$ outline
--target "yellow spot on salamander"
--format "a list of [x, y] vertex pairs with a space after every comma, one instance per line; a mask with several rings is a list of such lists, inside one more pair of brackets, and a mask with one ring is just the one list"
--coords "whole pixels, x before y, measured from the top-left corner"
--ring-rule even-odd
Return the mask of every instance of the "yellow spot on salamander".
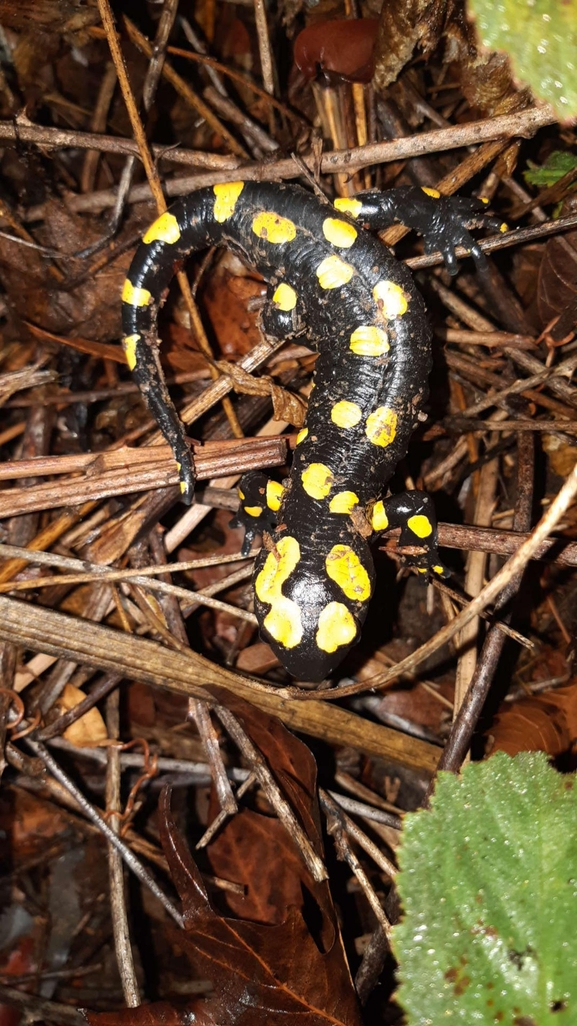
[[296, 236], [296, 226], [292, 221], [281, 216], [273, 212], [263, 211], [255, 216], [252, 225], [252, 231], [260, 238], [264, 239], [272, 244], [280, 244], [293, 241]]
[[123, 337], [123, 345], [127, 364], [131, 372], [134, 369], [137, 362], [136, 349], [137, 344], [141, 337], [138, 333]]
[[407, 311], [408, 307], [407, 297], [403, 289], [392, 281], [386, 280], [381, 280], [375, 286], [373, 290], [373, 296], [383, 315], [386, 319], [390, 319], [401, 316]]
[[181, 480], [179, 483], [181, 493], [183, 493], [184, 494], [187, 490], [187, 483]]
[[231, 217], [234, 213], [237, 202], [244, 188], [244, 182], [235, 182], [231, 183], [219, 184], [213, 186], [213, 191], [216, 196], [213, 211], [216, 222], [222, 223]]
[[241, 501], [244, 501], [246, 497], [244, 492], [239, 488], [238, 489], [238, 495]]
[[281, 484], [272, 480], [268, 480], [266, 487], [266, 499], [268, 508], [274, 512], [277, 512], [280, 508], [283, 495], [285, 490]]
[[350, 514], [355, 506], [359, 504], [359, 498], [354, 492], [348, 491], [344, 491], [336, 494], [331, 500], [329, 504], [329, 509], [332, 513], [345, 514]]
[[350, 350], [358, 356], [377, 357], [383, 355], [390, 350], [390, 346], [387, 334], [384, 330], [378, 327], [369, 325], [363, 325], [354, 330], [350, 338]]
[[301, 611], [296, 602], [281, 595], [274, 602], [269, 612], [263, 621], [263, 626], [278, 643], [287, 649], [294, 648], [300, 643], [303, 633]]
[[441, 193], [436, 189], [428, 187], [420, 187], [425, 194], [434, 199], [438, 199], [441, 197]]
[[342, 213], [346, 213], [355, 218], [358, 217], [361, 212], [363, 204], [360, 200], [342, 197], [335, 199], [334, 204], [335, 209]]
[[255, 517], [259, 517], [262, 513], [264, 509], [260, 506], [254, 506], [250, 507], [245, 505], [243, 508], [245, 513], [249, 515]]
[[334, 254], [325, 258], [316, 269], [316, 274], [321, 288], [328, 290], [334, 289], [342, 286], [348, 283], [354, 275], [354, 268], [342, 260], [338, 255]]
[[272, 298], [275, 306], [283, 312], [289, 312], [295, 308], [297, 301], [297, 293], [291, 286], [285, 283], [281, 283], [275, 291]]
[[345, 221], [334, 218], [326, 218], [323, 223], [323, 233], [326, 240], [336, 246], [342, 248], [350, 248], [356, 240], [358, 233], [356, 228]]
[[370, 579], [358, 556], [350, 546], [339, 544], [332, 548], [325, 561], [326, 570], [328, 575], [341, 589], [350, 600], [362, 602], [367, 600], [371, 593]]
[[331, 414], [331, 421], [341, 428], [346, 429], [354, 427], [362, 417], [362, 410], [356, 403], [344, 400], [338, 402], [332, 407]]
[[152, 298], [150, 291], [146, 289], [137, 287], [132, 284], [128, 278], [125, 280], [122, 292], [122, 301], [133, 306], [140, 307], [147, 306], [150, 302]]
[[412, 532], [418, 537], [422, 539], [429, 537], [433, 533], [433, 528], [429, 519], [425, 515], [419, 514], [410, 517], [407, 521], [407, 525]]
[[371, 514], [371, 525], [375, 531], [383, 531], [387, 529], [389, 525], [388, 517], [385, 510], [383, 501], [379, 500], [374, 505]]
[[502, 233], [506, 233], [509, 229], [509, 227], [507, 223], [506, 222], [502, 222], [499, 227], [499, 231]]
[[298, 433], [296, 437], [296, 445], [300, 444], [307, 436], [309, 432], [307, 427], [303, 427]]
[[434, 572], [442, 576], [444, 576], [446, 572], [445, 567], [441, 565], [434, 565], [432, 568]]
[[330, 602], [320, 613], [316, 638], [318, 648], [328, 653], [333, 653], [340, 647], [348, 645], [355, 639], [357, 632], [357, 626], [354, 618], [344, 604], [337, 602]]
[[319, 500], [326, 498], [330, 491], [334, 480], [332, 471], [326, 465], [319, 463], [312, 463], [302, 472], [302, 484], [305, 491], [310, 497]]
[[300, 547], [298, 541], [289, 535], [278, 540], [274, 551], [268, 553], [264, 566], [257, 576], [255, 583], [255, 592], [261, 601], [271, 605], [271, 609], [263, 621], [263, 626], [277, 642], [286, 648], [293, 648], [301, 642], [303, 632], [300, 609], [296, 602], [282, 595], [282, 586], [296, 567], [300, 559]]
[[263, 567], [257, 576], [255, 583], [255, 591], [259, 599], [263, 602], [270, 603], [281, 594], [281, 588], [295, 568], [300, 559], [300, 546], [298, 540], [288, 535], [283, 537], [276, 543], [275, 550], [268, 553]]
[[147, 244], [157, 241], [161, 241], [170, 244], [174, 244], [180, 239], [181, 235], [180, 227], [176, 218], [173, 214], [167, 211], [160, 216], [149, 228], [143, 236], [142, 241]]
[[370, 441], [374, 444], [382, 447], [386, 447], [394, 441], [396, 435], [397, 419], [397, 415], [394, 410], [384, 406], [378, 408], [368, 416], [366, 423], [366, 434]]
[[485, 197], [479, 197], [480, 201], [484, 204], [488, 206], [490, 201], [489, 198]]

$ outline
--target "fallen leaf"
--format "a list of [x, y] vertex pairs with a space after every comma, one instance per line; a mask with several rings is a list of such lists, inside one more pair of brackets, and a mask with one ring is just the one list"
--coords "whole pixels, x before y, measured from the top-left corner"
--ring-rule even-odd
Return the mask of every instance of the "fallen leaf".
[[[206, 850], [215, 876], [243, 885], [245, 892], [243, 896], [230, 891], [223, 893], [227, 908], [240, 918], [262, 923], [277, 924], [283, 921], [288, 907], [292, 905], [304, 909], [303, 887], [322, 915], [317, 940], [324, 951], [333, 944], [337, 928], [336, 917], [328, 884], [315, 882], [307, 869], [292, 838], [276, 817], [241, 807], [238, 814], [228, 820]], [[323, 850], [316, 795], [316, 763], [309, 749], [277, 719], [269, 716], [243, 701], [220, 694], [221, 698], [241, 722], [243, 727], [266, 760], [276, 781], [319, 856], [323, 856]], [[218, 813], [218, 803], [213, 789], [209, 820]]]
[[220, 916], [211, 905], [201, 876], [174, 822], [169, 806], [170, 793], [167, 789], [162, 795], [160, 811], [160, 835], [173, 879], [183, 902], [185, 930], [181, 936], [181, 945], [202, 977], [212, 980], [215, 992], [211, 1004], [219, 1026], [230, 1023], [252, 1026], [316, 1026], [325, 1025], [360, 1026], [360, 1015], [340, 936], [338, 932], [329, 951], [321, 953], [299, 909], [291, 906], [284, 921], [278, 925], [268, 926]]
[[522, 751], [542, 751], [555, 758], [569, 751], [577, 738], [577, 685], [575, 684], [521, 700], [513, 704], [505, 703], [501, 706], [490, 732], [493, 742], [491, 752], [498, 750], [503, 751], [512, 756]]
[[[65, 739], [76, 746], [81, 747], [105, 741], [108, 736], [106, 726], [98, 708], [94, 707], [66, 728], [63, 735]], [[81, 690], [70, 684], [66, 684], [58, 703], [61, 713], [71, 710], [86, 698], [86, 694]]]
[[[170, 790], [163, 790], [159, 807], [160, 835], [170, 871], [183, 905], [184, 929], [174, 934], [179, 947], [187, 956], [197, 975], [212, 982], [214, 992], [206, 1001], [198, 998], [179, 1006], [166, 1001], [112, 1013], [85, 1013], [91, 1026], [190, 1026], [301, 1026], [361, 1026], [360, 1014], [327, 881], [314, 882], [300, 859], [293, 840], [276, 819], [245, 809], [230, 821], [210, 848], [211, 861], [225, 870], [225, 877], [247, 885], [247, 901], [228, 895], [229, 904], [239, 901], [238, 909], [262, 921], [252, 921], [220, 915], [211, 904], [202, 878], [170, 811]], [[318, 854], [323, 854], [316, 793], [316, 766], [310, 751], [277, 720], [228, 695], [226, 702], [267, 760], [273, 774]], [[311, 931], [305, 906], [315, 905], [319, 928]]]

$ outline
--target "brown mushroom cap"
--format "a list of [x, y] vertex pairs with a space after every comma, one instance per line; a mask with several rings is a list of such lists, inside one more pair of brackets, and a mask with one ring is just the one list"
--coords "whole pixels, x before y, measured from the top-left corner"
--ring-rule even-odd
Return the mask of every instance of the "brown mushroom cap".
[[333, 20], [316, 23], [304, 29], [296, 38], [294, 46], [294, 62], [307, 79], [315, 79], [318, 69], [338, 75], [348, 81], [369, 82], [372, 76], [373, 70], [373, 51], [378, 29], [378, 19], [361, 19]]

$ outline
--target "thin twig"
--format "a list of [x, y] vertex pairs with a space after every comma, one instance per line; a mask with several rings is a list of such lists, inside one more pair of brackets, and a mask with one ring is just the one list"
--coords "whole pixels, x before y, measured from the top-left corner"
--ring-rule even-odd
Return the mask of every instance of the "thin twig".
[[362, 961], [354, 980], [357, 993], [361, 1005], [365, 1005], [368, 998], [376, 986], [383, 969], [386, 958], [390, 951], [389, 941], [379, 924], [375, 929], [364, 953]]
[[[491, 627], [495, 627], [499, 631], [527, 649], [532, 650], [536, 647], [533, 642], [507, 624], [495, 618], [494, 615], [484, 612], [480, 614], [481, 618], [491, 623]], [[434, 589], [447, 596], [456, 604], [464, 607], [470, 602], [473, 596], [469, 595], [463, 595], [447, 585], [444, 581], [438, 580], [432, 582]], [[488, 551], [485, 549], [475, 550], [475, 546], [471, 546], [472, 551]], [[519, 541], [523, 540], [527, 535], [520, 536]], [[472, 530], [479, 530], [476, 526]]]
[[327, 793], [346, 811], [358, 815], [367, 820], [382, 824], [394, 830], [401, 831], [402, 823], [399, 817], [392, 814], [331, 790]]
[[[108, 845], [108, 857], [111, 911], [116, 958], [122, 985], [125, 1003], [129, 1007], [137, 1007], [141, 1002], [140, 994], [136, 976], [131, 946], [126, 903], [126, 891], [122, 858], [117, 848], [109, 840]], [[106, 794], [106, 812], [121, 812], [120, 795], [121, 773], [119, 748], [111, 745], [107, 751]], [[119, 735], [119, 697], [117, 691], [108, 696], [106, 706], [108, 736], [115, 740]], [[107, 821], [114, 834], [119, 835], [120, 823], [120, 816], [111, 815]]]
[[235, 105], [228, 97], [223, 97], [214, 87], [207, 87], [203, 92], [204, 97], [209, 100], [212, 106], [232, 123], [236, 125], [251, 147], [255, 152], [268, 154], [275, 153], [279, 150], [279, 144], [257, 123]]
[[[189, 603], [193, 602], [229, 614], [254, 625], [258, 622], [253, 613], [194, 590], [149, 579], [145, 577], [134, 576], [130, 583], [147, 589], [151, 591], [180, 598]], [[41, 577], [25, 581], [0, 585], [0, 592], [26, 591], [44, 587], [52, 587], [56, 584], [63, 585], [93, 583], [91, 574], [84, 573], [79, 575], [61, 575], [57, 577]], [[108, 571], [103, 574], [99, 574], [99, 578], [109, 583], [123, 579], [125, 575], [124, 571]]]
[[137, 143], [139, 155], [144, 167], [149, 186], [158, 208], [160, 214], [166, 207], [156, 167], [151, 155], [144, 130], [133, 95], [122, 51], [120, 46], [112, 12], [108, 0], [97, 0], [100, 15], [106, 34], [107, 40], [130, 121], [133, 134]]
[[[439, 527], [439, 544], [444, 547], [467, 550], [475, 548], [498, 555], [506, 556], [514, 554], [520, 546], [530, 535], [525, 533], [493, 529], [483, 529], [467, 525], [456, 525], [441, 523]], [[577, 543], [571, 542], [563, 538], [550, 538], [539, 544], [531, 559], [547, 561], [554, 565], [577, 566]]]
[[[474, 730], [488, 694], [506, 638], [493, 627], [489, 631], [483, 645], [475, 671], [458, 713], [453, 722], [439, 765], [439, 770], [443, 769], [454, 773], [458, 772], [468, 750]], [[518, 435], [518, 470], [517, 499], [514, 522], [515, 527], [526, 529], [530, 523], [533, 493], [534, 457], [533, 439], [528, 436]], [[522, 569], [505, 585], [498, 601], [497, 608], [502, 608], [518, 591], [522, 578]]]
[[[111, 153], [136, 157], [140, 156], [137, 141], [124, 137], [38, 125], [29, 121], [25, 124], [16, 126], [13, 122], [0, 121], [0, 139], [10, 142], [24, 141], [50, 150], [70, 148], [88, 150], [97, 153]], [[151, 149], [155, 160], [206, 168], [217, 171], [237, 169], [242, 163], [237, 157], [157, 144], [152, 144]]]
[[105, 674], [97, 684], [93, 686], [89, 694], [75, 706], [61, 715], [48, 726], [35, 733], [35, 739], [39, 741], [46, 741], [64, 733], [72, 723], [76, 722], [120, 684], [123, 675], [111, 673]]
[[[227, 810], [223, 807], [208, 827], [196, 845], [196, 849], [200, 849], [206, 847], [224, 823], [230, 814]], [[258, 781], [254, 771], [250, 771], [245, 779], [238, 788], [234, 795], [236, 804], [252, 786]]]
[[365, 871], [361, 865], [348, 840], [344, 814], [326, 792], [322, 792], [320, 796], [321, 803], [327, 817], [327, 830], [334, 840], [338, 860], [346, 861], [361, 887], [370, 905], [385, 936], [390, 940], [391, 932], [391, 925]]
[[[380, 850], [376, 845], [343, 810], [341, 803], [337, 802], [340, 807], [339, 815], [341, 823], [349, 836], [360, 845], [378, 867], [390, 880], [394, 880], [397, 873], [396, 866]], [[332, 810], [334, 806], [331, 793], [321, 788], [319, 792], [321, 803], [326, 810]]]
[[101, 973], [104, 968], [104, 963], [96, 963], [94, 965], [64, 969], [24, 973], [20, 975], [4, 974], [0, 973], [0, 982], [17, 986], [29, 983], [36, 983], [40, 980], [61, 980], [81, 978], [96, 973]]
[[[178, 8], [178, 0], [164, 0], [162, 12], [158, 22], [154, 48], [147, 69], [142, 91], [142, 103], [144, 111], [148, 115], [156, 94], [163, 68], [168, 40]], [[117, 200], [109, 224], [109, 233], [114, 234], [119, 226], [130, 189], [136, 164], [137, 154], [129, 156], [126, 161], [119, 180]]]
[[[178, 481], [178, 470], [171, 450], [166, 444], [135, 449], [110, 450], [85, 462], [80, 458], [75, 469], [84, 466], [87, 472], [81, 477], [68, 477], [57, 482], [49, 481], [43, 482], [33, 489], [22, 486], [0, 491], [0, 516], [5, 517], [81, 503], [90, 499], [97, 500], [149, 489], [176, 488]], [[278, 438], [230, 440], [230, 444], [220, 447], [217, 455], [215, 446], [207, 447], [207, 453], [198, 452], [197, 475], [199, 479], [209, 480], [266, 466], [281, 466], [286, 456], [286, 439]], [[44, 462], [50, 473], [58, 473], [56, 458], [46, 458]], [[76, 461], [63, 456], [62, 471]], [[19, 473], [16, 462], [7, 473]], [[226, 387], [219, 392], [226, 394]]]
[[[217, 734], [211, 719], [208, 704], [192, 697], [188, 700], [188, 718], [194, 721], [211, 769], [211, 776], [221, 807], [230, 816], [237, 811], [236, 802], [224, 764]], [[184, 621], [184, 615], [174, 595], [166, 595], [161, 600], [165, 613], [167, 625], [172, 636], [177, 639], [184, 651], [190, 648]], [[170, 572], [172, 568], [168, 565], [164, 534], [157, 530], [150, 533], [149, 542], [151, 552], [157, 563], [164, 566]], [[213, 595], [221, 583], [226, 588], [226, 583], [222, 579], [209, 586]], [[171, 583], [171, 573], [166, 572], [163, 583]]]
[[[82, 570], [93, 575], [116, 573], [107, 567], [85, 560], [64, 556], [51, 552], [38, 551], [18, 546], [0, 543], [0, 557], [11, 558], [15, 557], [24, 559], [27, 563], [52, 566], [79, 572]], [[153, 577], [164, 573], [168, 570], [172, 573], [195, 570], [212, 566], [218, 566], [238, 562], [245, 562], [253, 557], [253, 552], [246, 557], [239, 552], [202, 557], [191, 560], [176, 562], [162, 566], [154, 565], [135, 569], [127, 568], [117, 572], [122, 574], [121, 580], [128, 580], [132, 578]]]
[[263, 0], [253, 0], [255, 20], [259, 49], [260, 61], [264, 87], [269, 96], [274, 94], [274, 77], [273, 62], [270, 42], [266, 14], [266, 9]]
[[[156, 762], [158, 773], [162, 772], [181, 775], [193, 778], [195, 783], [204, 785], [211, 782], [210, 764], [203, 762], [196, 762], [185, 759], [176, 759], [157, 755]], [[50, 740], [50, 746], [76, 756], [91, 760], [102, 766], [106, 766], [107, 760], [106, 751], [101, 748], [84, 748], [73, 744], [59, 737]], [[137, 752], [119, 751], [120, 764], [123, 770], [133, 768], [141, 770], [145, 763], [145, 756]], [[232, 781], [239, 783], [244, 782], [249, 775], [249, 771], [240, 767], [228, 767], [227, 774]]]
[[64, 1026], [86, 1026], [86, 1020], [83, 1014], [74, 1008], [59, 1002], [55, 1002], [41, 998], [27, 992], [18, 991], [15, 987], [10, 987], [0, 984], [0, 1000], [10, 1005], [21, 1008], [26, 1017], [27, 1021], [39, 1021], [46, 1020]]
[[322, 861], [316, 853], [309, 839], [296, 819], [290, 806], [282, 794], [263, 756], [242, 727], [238, 719], [223, 705], [214, 705], [216, 714], [249, 765], [279, 819], [294, 841], [305, 864], [317, 882], [327, 879], [327, 871]]
[[[558, 120], [552, 108], [544, 106], [513, 114], [509, 114], [403, 138], [350, 149], [325, 153], [320, 160], [320, 170], [316, 154], [312, 153], [304, 159], [311, 172], [325, 174], [349, 172], [374, 164], [386, 163], [477, 144], [484, 141], [512, 135], [530, 137], [541, 128]], [[278, 181], [299, 177], [299, 171], [292, 158], [269, 162], [263, 167], [262, 161], [244, 164], [239, 174], [239, 163], [234, 169], [176, 178], [166, 183], [166, 194], [172, 197], [184, 195], [195, 189], [237, 179]], [[88, 196], [75, 196], [66, 201], [73, 211], [95, 212], [115, 204], [116, 190], [104, 190]], [[127, 200], [132, 203], [151, 200], [150, 186], [144, 184], [132, 189]], [[36, 220], [43, 217], [43, 206], [27, 211], [27, 220]], [[554, 223], [568, 227], [577, 223], [577, 214]], [[514, 240], [518, 233], [510, 233]], [[550, 233], [556, 230], [550, 225]]]
[[27, 737], [24, 742], [44, 764], [50, 772], [72, 797], [83, 813], [106, 837], [111, 844], [117, 849], [128, 866], [145, 886], [149, 888], [161, 903], [167, 912], [179, 926], [183, 927], [184, 920], [181, 914], [148, 871], [127, 845], [114, 832], [98, 810], [87, 800], [80, 790], [62, 769], [43, 745]]
[[211, 767], [212, 780], [219, 801], [221, 814], [225, 818], [234, 815], [238, 809], [236, 798], [231, 788], [230, 782], [223, 762], [218, 736], [210, 717], [209, 705], [196, 699], [189, 699], [188, 718], [194, 721], [202, 741], [204, 751]]

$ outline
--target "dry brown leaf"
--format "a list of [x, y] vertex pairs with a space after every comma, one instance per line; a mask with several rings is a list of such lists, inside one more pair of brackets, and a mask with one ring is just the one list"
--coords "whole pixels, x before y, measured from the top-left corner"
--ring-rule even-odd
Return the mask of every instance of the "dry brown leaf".
[[[108, 738], [105, 722], [97, 708], [93, 707], [67, 728], [63, 733], [64, 738], [72, 744], [81, 747], [101, 743]], [[66, 684], [58, 703], [61, 714], [74, 708], [86, 698], [86, 693], [71, 684]]]
[[491, 752], [501, 750], [512, 756], [522, 751], [543, 751], [553, 757], [559, 756], [569, 751], [577, 738], [577, 682], [566, 687], [528, 698], [512, 704], [503, 703], [490, 732], [493, 742]]

